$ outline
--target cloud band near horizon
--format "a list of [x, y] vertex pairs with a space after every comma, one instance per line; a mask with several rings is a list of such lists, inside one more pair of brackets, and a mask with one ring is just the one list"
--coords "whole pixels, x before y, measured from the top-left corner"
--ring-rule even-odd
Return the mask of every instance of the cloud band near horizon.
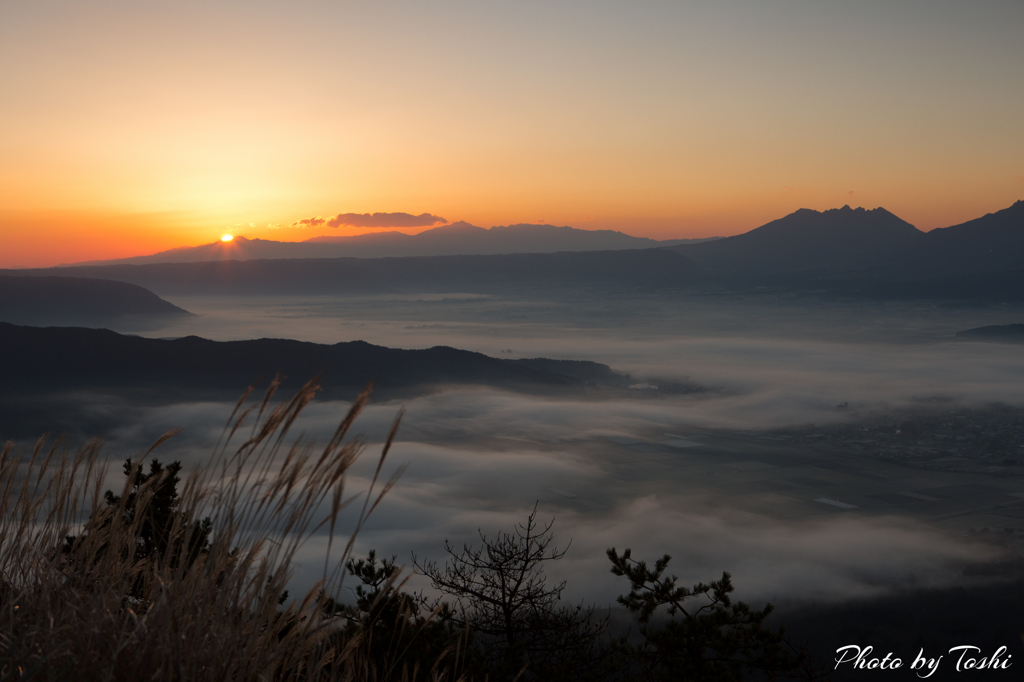
[[380, 212], [363, 214], [351, 213], [341, 213], [332, 218], [325, 218], [317, 216], [300, 220], [292, 223], [291, 227], [317, 227], [325, 225], [334, 228], [343, 226], [350, 227], [380, 228], [393, 227], [430, 227], [447, 224], [449, 221], [445, 218], [427, 213], [416, 215], [400, 212], [391, 213]]

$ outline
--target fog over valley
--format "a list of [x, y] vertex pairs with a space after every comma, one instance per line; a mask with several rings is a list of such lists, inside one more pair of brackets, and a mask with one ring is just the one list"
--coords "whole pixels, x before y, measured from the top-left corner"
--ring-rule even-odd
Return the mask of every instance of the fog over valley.
[[[864, 499], [954, 485], [962, 476], [867, 459], [868, 452], [839, 458], [772, 437], [777, 429], [853, 424], [890, 414], [945, 413], [999, 403], [1020, 408], [1024, 360], [1017, 345], [958, 342], [956, 330], [1021, 318], [1016, 304], [979, 308], [901, 302], [882, 305], [775, 296], [658, 298], [625, 294], [594, 298], [581, 289], [568, 298], [553, 295], [527, 299], [462, 295], [243, 299], [181, 297], [171, 302], [193, 313], [149, 335], [167, 338], [193, 334], [219, 341], [285, 337], [321, 343], [358, 339], [399, 349], [447, 345], [500, 358], [544, 357], [602, 362], [629, 376], [634, 388], [586, 388], [555, 394], [439, 385], [383, 396], [358, 423], [370, 440], [363, 475], [398, 408], [406, 411], [390, 463], [410, 465], [358, 539], [359, 546], [399, 554], [436, 552], [439, 539], [470, 540], [477, 526], [491, 531], [510, 525], [540, 499], [543, 513], [557, 517], [558, 536], [574, 543], [559, 571], [587, 577], [571, 581], [578, 594], [613, 598], [616, 583], [603, 571], [605, 545], [631, 545], [639, 554], [666, 552], [683, 557], [694, 578], [729, 567], [750, 598], [831, 601], [901, 588], [958, 584], [963, 567], [999, 559], [1003, 550], [967, 538], [969, 524], [992, 525], [985, 515], [935, 522], [928, 504], [865, 504]], [[114, 394], [82, 400], [79, 392], [48, 416], [51, 431], [67, 430], [81, 439], [100, 432], [114, 462], [141, 451], [160, 434], [179, 425], [186, 428], [160, 450], [162, 457], [196, 465], [206, 460], [230, 412], [231, 403], [192, 403], [154, 395], [128, 404]], [[300, 428], [312, 441], [326, 441], [346, 403], [316, 402], [308, 408]], [[976, 474], [970, 482], [1024, 495], [1021, 478]], [[814, 501], [834, 498], [851, 509]]]

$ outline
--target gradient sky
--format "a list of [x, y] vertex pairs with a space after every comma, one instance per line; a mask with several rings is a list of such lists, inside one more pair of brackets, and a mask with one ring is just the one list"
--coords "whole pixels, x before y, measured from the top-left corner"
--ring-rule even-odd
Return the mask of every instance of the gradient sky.
[[1003, 208], [1024, 197], [1024, 4], [1018, 0], [967, 2], [720, 0], [713, 2], [574, 1], [436, 2], [61, 2], [0, 0], [0, 266], [31, 266], [127, 256], [213, 241], [225, 233], [290, 241], [366, 230], [288, 227], [299, 219], [349, 212], [424, 212], [485, 226], [537, 221], [661, 238], [737, 234], [802, 207], [883, 206], [922, 229], [950, 225]]

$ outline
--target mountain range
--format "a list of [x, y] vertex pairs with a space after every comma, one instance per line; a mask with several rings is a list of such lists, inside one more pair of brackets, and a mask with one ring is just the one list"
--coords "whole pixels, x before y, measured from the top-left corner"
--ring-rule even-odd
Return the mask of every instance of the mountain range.
[[547, 290], [571, 287], [609, 287], [676, 288], [687, 285], [693, 277], [693, 266], [683, 255], [664, 249], [463, 256], [438, 256], [368, 259], [346, 258], [316, 259], [279, 259], [177, 263], [94, 265], [33, 270], [13, 271], [23, 275], [73, 275], [134, 283], [164, 296], [178, 295], [305, 295], [398, 292], [459, 292], [506, 293], [522, 288]]
[[907, 298], [969, 298], [977, 300], [1024, 300], [1024, 201], [1018, 201], [1010, 207], [955, 226], [923, 232], [881, 208], [869, 210], [846, 207], [820, 212], [804, 209], [743, 234], [701, 244], [683, 245], [668, 248], [684, 256], [694, 265], [694, 280], [730, 289], [749, 287], [824, 291], [857, 296]]
[[585, 230], [564, 226], [524, 224], [483, 228], [464, 222], [458, 222], [411, 235], [395, 231], [371, 233], [354, 236], [319, 236], [300, 242], [284, 242], [236, 237], [230, 241], [222, 241], [194, 247], [182, 247], [146, 256], [80, 263], [74, 265], [149, 264], [155, 263], [236, 260], [319, 258], [370, 258], [454, 255], [482, 255], [640, 249], [708, 241], [703, 239], [687, 239], [662, 241], [632, 236], [613, 230]]
[[[1024, 200], [1007, 208], [958, 225], [924, 233], [886, 210], [843, 207], [822, 212], [802, 209], [741, 235], [697, 243], [624, 250], [373, 258], [306, 258], [238, 260], [208, 260], [186, 263], [111, 264], [11, 271], [7, 274], [98, 278], [136, 284], [161, 295], [202, 295], [331, 294], [401, 292], [458, 292], [507, 293], [523, 289], [539, 290], [622, 288], [647, 291], [697, 290], [730, 292], [790, 291], [872, 298], [970, 299], [976, 301], [1024, 300]], [[503, 234], [500, 227], [491, 230], [457, 225], [438, 229], [445, 235]], [[574, 234], [586, 232], [569, 228], [550, 228]], [[535, 226], [514, 226], [509, 234]]]
[[700, 269], [710, 272], [772, 273], [826, 271], [833, 273], [869, 271], [899, 273], [906, 275], [933, 275], [939, 273], [972, 273], [1017, 270], [1024, 260], [1024, 201], [1018, 201], [1010, 207], [955, 226], [923, 232], [882, 208], [869, 210], [846, 207], [821, 212], [803, 209], [743, 234], [704, 243], [670, 247], [692, 260]]

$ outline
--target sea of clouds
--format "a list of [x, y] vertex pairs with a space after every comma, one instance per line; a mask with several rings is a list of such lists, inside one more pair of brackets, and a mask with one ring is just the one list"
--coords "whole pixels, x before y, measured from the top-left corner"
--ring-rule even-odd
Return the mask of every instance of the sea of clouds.
[[[802, 300], [694, 298], [680, 301], [630, 297], [601, 299], [583, 294], [575, 298], [496, 299], [477, 296], [404, 296], [314, 300], [192, 299], [174, 302], [201, 315], [152, 335], [168, 337], [194, 333], [218, 340], [283, 336], [325, 343], [358, 339], [405, 349], [447, 345], [504, 357], [542, 357], [595, 360], [642, 381], [685, 381], [708, 389], [698, 394], [656, 397], [591, 392], [574, 396], [533, 395], [478, 387], [448, 387], [370, 405], [355, 428], [366, 440], [366, 455], [350, 472], [349, 491], [366, 490], [383, 439], [399, 410], [404, 410], [402, 427], [384, 470], [408, 467], [355, 542], [359, 554], [373, 548], [409, 566], [412, 555], [443, 561], [445, 539], [459, 546], [513, 527], [537, 505], [540, 518], [554, 519], [557, 544], [569, 547], [564, 559], [550, 567], [553, 578], [569, 580], [568, 596], [607, 604], [626, 589], [623, 580], [610, 575], [605, 549], [630, 547], [639, 558], [672, 554], [672, 567], [686, 583], [712, 579], [729, 569], [744, 600], [837, 600], [906, 588], [959, 584], [965, 567], [999, 559], [999, 551], [908, 518], [837, 515], [796, 520], [736, 503], [695, 479], [665, 473], [625, 481], [618, 473], [629, 450], [608, 448], [608, 438], [641, 438], [667, 432], [686, 435], [689, 429], [761, 429], [849, 419], [834, 406], [846, 401], [854, 411], [879, 408], [933, 409], [936, 404], [1024, 403], [1024, 356], [1016, 346], [956, 342], [954, 332], [974, 326], [1020, 321], [1021, 311], [1013, 307], [951, 308], [931, 305], [840, 303]], [[115, 396], [63, 397], [78, 407], [78, 423], [66, 429], [84, 434], [83, 424], [101, 424], [111, 460], [137, 455], [162, 433], [177, 426], [185, 429], [159, 451], [163, 460], [181, 459], [187, 468], [207, 464], [233, 406], [225, 403], [131, 404]], [[293, 430], [309, 442], [326, 442], [349, 405], [343, 402], [313, 402]], [[320, 534], [306, 543], [294, 579], [296, 586], [313, 582], [322, 569], [328, 539]], [[119, 474], [113, 466], [109, 483], [116, 486]]]

